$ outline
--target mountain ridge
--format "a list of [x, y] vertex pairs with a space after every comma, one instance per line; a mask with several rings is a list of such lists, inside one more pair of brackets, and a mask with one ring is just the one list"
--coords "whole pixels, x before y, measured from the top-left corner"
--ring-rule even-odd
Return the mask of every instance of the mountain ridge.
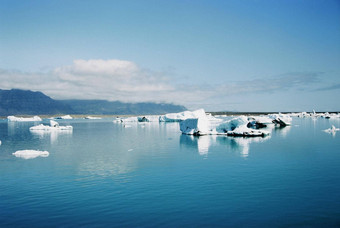
[[143, 102], [137, 103], [126, 103], [118, 101], [96, 100], [79, 100], [75, 99], [63, 100], [55, 100], [39, 91], [33, 92], [35, 91], [17, 89], [5, 90], [0, 89], [0, 116], [17, 115], [43, 115], [70, 114], [103, 115], [121, 115], [125, 114], [128, 115], [151, 114], [162, 114], [172, 112], [179, 112], [187, 110], [184, 106], [172, 104], [164, 103]]

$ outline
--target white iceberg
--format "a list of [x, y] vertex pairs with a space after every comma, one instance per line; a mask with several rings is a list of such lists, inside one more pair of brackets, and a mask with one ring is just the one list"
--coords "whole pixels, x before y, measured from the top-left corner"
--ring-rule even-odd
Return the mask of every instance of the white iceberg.
[[283, 127], [283, 126], [287, 126], [291, 125], [292, 119], [289, 114], [284, 114], [278, 113], [280, 114], [272, 114], [268, 116], [273, 119], [273, 123], [277, 125], [279, 125]]
[[91, 119], [92, 120], [101, 119], [103, 118], [97, 117], [88, 116], [84, 118], [87, 119]]
[[29, 122], [38, 121], [42, 121], [42, 119], [38, 116], [30, 117], [26, 117], [28, 118], [22, 117], [9, 116], [7, 117], [8, 121], [17, 122]]
[[159, 116], [151, 115], [147, 116], [141, 116], [137, 117], [139, 123], [140, 122], [159, 122], [159, 118], [160, 118]]
[[65, 116], [55, 117], [55, 119], [72, 119], [74, 118], [69, 115], [63, 115]]
[[117, 118], [114, 120], [112, 121], [115, 123], [123, 123], [130, 122], [128, 123], [134, 122], [138, 122], [138, 118], [136, 117], [128, 117], [124, 118]]
[[41, 124], [36, 126], [30, 127], [30, 131], [72, 131], [73, 129], [73, 127], [69, 125], [70, 126], [59, 126], [59, 123], [53, 120], [50, 120], [50, 126]]
[[335, 135], [338, 130], [339, 132], [340, 129], [335, 127], [333, 124], [332, 127], [328, 129], [324, 130], [323, 131], [327, 133], [329, 133]]
[[247, 126], [250, 127], [257, 128], [255, 129], [267, 127], [268, 125], [273, 124], [273, 119], [268, 116], [264, 116], [260, 115], [262, 116], [252, 116], [248, 117], [248, 120], [249, 122]]
[[199, 118], [203, 116], [207, 117], [207, 115], [205, 113], [204, 109], [198, 109], [200, 110], [192, 111], [186, 111], [178, 113], [171, 113], [163, 115], [159, 117], [159, 122], [179, 122], [188, 119], [192, 119]]
[[209, 134], [211, 135], [222, 134], [230, 136], [242, 136], [247, 137], [260, 136], [264, 136], [269, 135], [269, 132], [248, 128], [247, 126], [249, 122], [246, 116], [240, 116], [227, 121], [222, 122], [222, 120], [215, 121], [211, 121], [204, 113], [199, 118], [191, 119], [187, 119], [181, 122], [180, 123], [180, 129], [184, 134], [191, 135], [205, 135]]
[[187, 119], [185, 120], [180, 122], [180, 129], [182, 132], [183, 133], [189, 135], [201, 135], [212, 134], [214, 131], [215, 130], [210, 127], [211, 126], [207, 118], [204, 117], [192, 119]]
[[269, 135], [269, 132], [261, 130], [257, 130], [253, 129], [247, 127], [247, 125], [242, 125], [240, 126], [239, 126], [233, 130], [232, 131], [228, 131], [227, 134], [229, 136], [235, 136], [250, 137], [265, 136]]
[[13, 153], [12, 153], [14, 156], [25, 159], [32, 159], [40, 156], [41, 157], [47, 157], [49, 156], [49, 152], [47, 151], [30, 150], [29, 150], [20, 150]]

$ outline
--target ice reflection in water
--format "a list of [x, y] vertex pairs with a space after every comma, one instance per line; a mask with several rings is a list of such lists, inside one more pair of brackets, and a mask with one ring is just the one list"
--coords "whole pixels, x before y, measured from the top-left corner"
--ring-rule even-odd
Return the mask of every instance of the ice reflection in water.
[[42, 131], [36, 130], [38, 131], [31, 131], [33, 130], [29, 131], [34, 135], [40, 137], [38, 138], [42, 139], [49, 136], [50, 138], [51, 144], [53, 144], [57, 142], [59, 136], [62, 135], [72, 136], [73, 131], [72, 130], [68, 131], [69, 130], [57, 131]]
[[[224, 144], [229, 150], [234, 151], [240, 154], [240, 156], [245, 158], [249, 156], [250, 148], [251, 143], [261, 143], [267, 141], [272, 137], [270, 135], [265, 137], [233, 137], [218, 135], [212, 135], [198, 136], [186, 135], [182, 134], [180, 138], [180, 144], [189, 146], [197, 148], [198, 153], [201, 155], [207, 156], [211, 147], [217, 143], [220, 144]], [[284, 138], [286, 137], [291, 129], [291, 126], [282, 127], [278, 127], [274, 125], [269, 125], [266, 130], [272, 133], [278, 134]]]

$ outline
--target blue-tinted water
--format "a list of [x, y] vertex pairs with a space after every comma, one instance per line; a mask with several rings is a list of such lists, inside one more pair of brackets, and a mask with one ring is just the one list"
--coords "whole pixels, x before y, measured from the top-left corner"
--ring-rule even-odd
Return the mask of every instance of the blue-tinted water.
[[[0, 227], [87, 227], [187, 227], [207, 226], [212, 227], [275, 227], [279, 226], [308, 227], [340, 226], [340, 131], [334, 136], [321, 131], [333, 125], [339, 128], [340, 119], [304, 119], [294, 118], [291, 127], [271, 129], [271, 137], [246, 139], [220, 136], [209, 136], [193, 137], [180, 134], [178, 123], [163, 123], [131, 124], [131, 128], [125, 128], [120, 124], [113, 124], [112, 119], [96, 120], [79, 120], [59, 121], [61, 125], [70, 124], [74, 129], [72, 134], [33, 134], [28, 129], [35, 123], [14, 123], [0, 122], [0, 139], [3, 143], [0, 147]], [[25, 149], [46, 150], [50, 152], [49, 156], [26, 160], [12, 155], [15, 151]]]

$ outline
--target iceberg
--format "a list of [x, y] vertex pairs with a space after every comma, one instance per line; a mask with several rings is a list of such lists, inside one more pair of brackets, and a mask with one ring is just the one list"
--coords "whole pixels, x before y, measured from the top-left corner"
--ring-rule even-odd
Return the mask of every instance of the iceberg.
[[49, 152], [47, 151], [30, 150], [29, 150], [20, 150], [13, 153], [12, 154], [16, 157], [26, 159], [32, 159], [40, 156], [41, 157], [47, 157], [49, 156]]
[[180, 129], [182, 132], [183, 133], [189, 135], [204, 135], [211, 134], [213, 133], [213, 129], [210, 128], [210, 124], [207, 118], [201, 118], [203, 117], [199, 118], [191, 119], [187, 119], [185, 120], [180, 122]]
[[30, 117], [26, 118], [22, 117], [9, 116], [7, 117], [8, 121], [17, 122], [27, 122], [38, 121], [42, 121], [42, 119], [38, 116]]
[[323, 130], [324, 132], [329, 133], [335, 135], [338, 130], [339, 132], [340, 129], [335, 127], [333, 124], [332, 127], [328, 129]]
[[74, 118], [69, 115], [63, 115], [65, 116], [55, 117], [55, 119], [72, 119]]
[[50, 126], [41, 124], [36, 126], [30, 127], [30, 131], [72, 131], [73, 129], [73, 127], [69, 125], [70, 126], [59, 126], [59, 123], [53, 120], [50, 120]]
[[248, 117], [249, 124], [248, 122], [247, 126], [250, 127], [257, 129], [266, 127], [270, 124], [273, 124], [273, 119], [268, 116], [250, 116], [252, 117]]
[[200, 117], [192, 119], [187, 119], [180, 122], [180, 129], [183, 134], [192, 135], [219, 135], [238, 136], [249, 137], [260, 136], [264, 136], [269, 135], [269, 132], [264, 131], [260, 130], [256, 130], [248, 127], [247, 126], [249, 122], [247, 116], [240, 116], [227, 121], [219, 120], [213, 120], [207, 117], [204, 112]]
[[103, 118], [97, 117], [88, 116], [84, 118], [87, 119], [91, 119], [92, 120], [101, 119]]
[[272, 114], [268, 116], [273, 119], [273, 123], [277, 125], [280, 125], [282, 127], [291, 125], [292, 119], [289, 114], [284, 114], [278, 113], [280, 114]]
[[141, 116], [137, 117], [139, 123], [140, 122], [159, 122], [159, 118], [160, 118], [159, 116], [155, 116], [149, 115], [151, 116]]
[[138, 118], [136, 117], [129, 117], [125, 118], [120, 118], [120, 122], [124, 123], [129, 122], [138, 122]]
[[198, 118], [203, 116], [207, 117], [206, 113], [205, 113], [204, 109], [198, 109], [200, 110], [192, 111], [186, 111], [178, 113], [168, 113], [170, 114], [161, 115], [159, 118], [159, 122], [179, 122], [188, 119], [193, 119]]

